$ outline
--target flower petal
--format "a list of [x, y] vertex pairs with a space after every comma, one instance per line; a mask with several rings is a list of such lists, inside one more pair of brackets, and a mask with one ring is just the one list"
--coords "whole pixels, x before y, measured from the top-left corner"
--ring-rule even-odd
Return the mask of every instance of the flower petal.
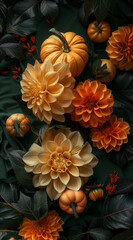
[[30, 151], [32, 152], [27, 152], [23, 157], [23, 161], [29, 166], [35, 166], [37, 163], [38, 165], [39, 159], [37, 155], [37, 152]]
[[72, 148], [72, 145], [70, 140], [68, 139], [66, 139], [66, 141], [65, 139], [61, 145], [63, 151], [66, 152], [64, 151], [69, 152], [70, 152]]
[[77, 166], [71, 165], [68, 167], [68, 171], [72, 174], [71, 175], [78, 177], [79, 175], [79, 170]]
[[79, 177], [75, 177], [71, 175], [70, 178], [69, 183], [68, 181], [67, 188], [68, 188], [72, 190], [78, 191], [81, 187], [81, 178]]
[[48, 90], [50, 94], [51, 94], [55, 97], [57, 97], [61, 95], [64, 89], [64, 86], [58, 83], [56, 85], [52, 86], [48, 86], [47, 90]]
[[59, 177], [61, 181], [64, 185], [68, 185], [66, 184], [68, 183], [70, 179], [70, 175], [66, 172], [62, 173], [59, 175]]
[[79, 169], [79, 175], [82, 177], [88, 177], [92, 175], [93, 175], [93, 171], [92, 167], [88, 165], [83, 165], [85, 166], [81, 166]]
[[53, 181], [53, 185], [55, 189], [58, 193], [61, 193], [65, 190], [66, 186], [61, 182], [59, 178], [54, 180]]
[[51, 70], [49, 73], [48, 71], [44, 77], [45, 81], [47, 82], [47, 86], [53, 86], [54, 85], [59, 81], [59, 77], [58, 73], [53, 71], [53, 73]]
[[64, 134], [60, 132], [61, 133], [59, 133], [55, 136], [54, 140], [59, 147], [62, 143], [63, 142], [66, 140], [66, 136]]
[[53, 185], [53, 181], [52, 180], [48, 186], [47, 185], [46, 191], [48, 195], [52, 201], [58, 199], [60, 197], [61, 193], [59, 193], [54, 189]]
[[51, 181], [51, 179], [50, 174], [45, 174], [47, 175], [40, 175], [39, 180], [40, 187], [41, 186], [47, 186]]

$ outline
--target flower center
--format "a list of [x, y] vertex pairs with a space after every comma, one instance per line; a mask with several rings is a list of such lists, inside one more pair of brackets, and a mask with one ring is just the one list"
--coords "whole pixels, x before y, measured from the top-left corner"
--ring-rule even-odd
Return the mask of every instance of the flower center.
[[65, 157], [65, 153], [58, 153], [56, 152], [52, 154], [51, 157], [50, 162], [49, 160], [49, 165], [50, 165], [52, 170], [58, 172], [66, 172], [68, 168], [68, 166], [72, 165], [71, 164], [71, 160], [66, 156]]
[[83, 104], [85, 108], [92, 110], [96, 105], [96, 100], [93, 95], [91, 98], [88, 98], [88, 96], [83, 100]]

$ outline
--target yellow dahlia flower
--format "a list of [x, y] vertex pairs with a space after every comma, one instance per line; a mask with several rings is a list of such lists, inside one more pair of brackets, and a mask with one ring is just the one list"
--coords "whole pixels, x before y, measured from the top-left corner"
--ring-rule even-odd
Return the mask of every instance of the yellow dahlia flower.
[[84, 143], [83, 139], [78, 131], [71, 132], [69, 129], [62, 128], [58, 129], [50, 128], [43, 134], [42, 139], [42, 147], [34, 143], [30, 148], [28, 152], [24, 155], [23, 160], [25, 163], [25, 170], [28, 172], [33, 172], [34, 176], [33, 179], [33, 183], [35, 187], [46, 187], [47, 193], [52, 200], [59, 198], [60, 196], [66, 188], [73, 190], [79, 190], [84, 183], [87, 182], [89, 176], [93, 175], [93, 168], [97, 165], [98, 161], [96, 157], [92, 153], [92, 148], [88, 142]]
[[45, 60], [41, 65], [36, 59], [34, 66], [28, 63], [26, 70], [22, 75], [22, 79], [20, 83], [22, 88], [21, 93], [22, 91], [22, 100], [27, 102], [27, 107], [32, 110], [34, 115], [42, 121], [44, 121], [50, 125], [52, 118], [56, 120], [61, 122], [65, 121], [64, 114], [69, 113], [73, 110], [72, 105], [73, 94], [72, 90], [75, 84], [75, 80], [72, 76], [71, 72], [70, 72], [68, 63], [63, 62], [56, 64], [52, 64], [50, 60]]
[[48, 212], [48, 214], [43, 218], [39, 220], [32, 220], [25, 218], [24, 217], [23, 222], [21, 226], [19, 227], [20, 231], [19, 230], [19, 235], [23, 237], [22, 239], [25, 240], [57, 240], [57, 238], [61, 238], [60, 237], [58, 232], [63, 231], [62, 225], [64, 224], [64, 223], [58, 215], [58, 214], [55, 210], [51, 210], [53, 211]]

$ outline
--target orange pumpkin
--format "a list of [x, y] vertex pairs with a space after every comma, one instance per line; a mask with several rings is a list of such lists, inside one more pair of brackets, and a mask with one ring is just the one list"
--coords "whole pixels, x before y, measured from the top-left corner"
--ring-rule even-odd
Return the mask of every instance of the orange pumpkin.
[[102, 188], [98, 188], [91, 190], [89, 193], [89, 198], [93, 201], [95, 201], [100, 198], [103, 198], [103, 193], [104, 193]]
[[67, 62], [69, 63], [69, 67], [73, 77], [75, 77], [79, 76], [82, 72], [88, 61], [88, 48], [85, 43], [85, 40], [80, 36], [73, 32], [71, 32], [61, 33], [53, 28], [49, 31], [55, 35], [52, 35], [42, 43], [41, 48], [40, 56], [42, 61], [46, 59], [50, 59], [52, 61], [53, 65], [54, 63]]
[[95, 42], [100, 43], [101, 43], [107, 40], [111, 34], [111, 29], [109, 23], [108, 23], [104, 21], [101, 21], [98, 25], [98, 22], [96, 21], [92, 21], [94, 22], [90, 23], [87, 29], [87, 33], [90, 39]]
[[102, 65], [101, 63], [101, 68], [105, 63], [107, 66], [107, 72], [109, 72], [109, 74], [103, 78], [98, 79], [102, 82], [106, 82], [104, 83], [112, 81], [114, 78], [116, 74], [116, 68], [110, 60], [106, 59], [101, 59]]
[[87, 202], [87, 198], [84, 192], [80, 190], [79, 191], [75, 191], [67, 189], [61, 196], [59, 200], [59, 205], [61, 209], [69, 214], [74, 214], [75, 218], [78, 218], [78, 214], [76, 213], [81, 213], [85, 209]]
[[12, 114], [6, 121], [6, 129], [10, 134], [10, 135], [18, 137], [22, 137], [27, 133], [30, 128], [30, 124], [29, 126], [30, 121], [24, 114], [18, 113], [14, 113], [16, 114]]

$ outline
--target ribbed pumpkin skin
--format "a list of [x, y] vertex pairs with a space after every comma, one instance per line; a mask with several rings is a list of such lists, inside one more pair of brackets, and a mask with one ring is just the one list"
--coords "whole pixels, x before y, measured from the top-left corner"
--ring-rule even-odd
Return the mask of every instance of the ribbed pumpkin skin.
[[61, 196], [59, 200], [59, 204], [61, 209], [69, 214], [73, 214], [73, 211], [70, 205], [71, 203], [75, 203], [76, 205], [76, 207], [75, 208], [77, 213], [81, 213], [85, 209], [87, 202], [87, 198], [83, 191], [79, 190], [80, 191], [76, 191], [70, 190], [69, 189], [65, 191]]
[[19, 135], [14, 127], [14, 123], [18, 123], [19, 127], [19, 131], [24, 135], [27, 133], [30, 128], [30, 124], [29, 126], [30, 121], [24, 114], [16, 113], [14, 114], [12, 114], [6, 121], [6, 129], [10, 134], [11, 135], [17, 137], [23, 137]]
[[41, 47], [41, 51], [40, 55], [42, 62], [46, 59], [50, 59], [54, 65], [54, 63], [64, 62], [68, 62], [70, 70], [73, 76], [74, 77], [75, 77], [79, 76], [82, 72], [88, 61], [88, 48], [85, 43], [85, 40], [80, 36], [75, 33], [71, 32], [65, 32], [67, 33], [62, 33], [62, 34], [65, 38], [67, 40], [68, 44], [70, 47], [70, 51], [68, 52], [64, 52], [63, 49], [63, 43], [59, 38], [54, 35], [52, 35], [42, 43]]
[[103, 197], [103, 189], [101, 188], [96, 188], [98, 189], [94, 189], [89, 192], [89, 198], [93, 201], [97, 201], [95, 200], [99, 199]]
[[[90, 23], [87, 29], [87, 33], [90, 39], [94, 42], [101, 43], [107, 40], [111, 34], [111, 29], [109, 23], [108, 23], [104, 21], [101, 21], [98, 25], [97, 21], [92, 21], [94, 22]], [[98, 28], [96, 26], [97, 24]], [[99, 31], [100, 29], [102, 31]], [[98, 29], [99, 27], [99, 30]]]

